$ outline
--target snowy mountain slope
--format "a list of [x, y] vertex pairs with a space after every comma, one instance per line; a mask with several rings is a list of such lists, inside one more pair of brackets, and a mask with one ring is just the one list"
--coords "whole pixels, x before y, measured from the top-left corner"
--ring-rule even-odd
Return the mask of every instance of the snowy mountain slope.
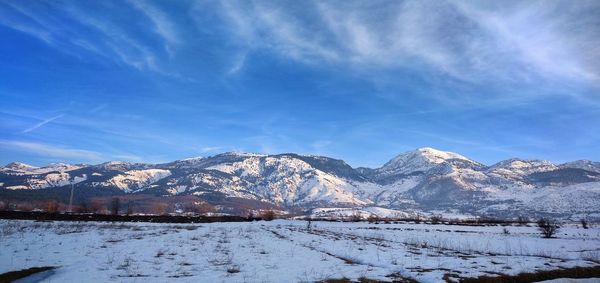
[[360, 199], [351, 192], [361, 190], [358, 186], [349, 180], [322, 171], [312, 166], [296, 155], [277, 155], [273, 156], [250, 156], [240, 161], [220, 164], [206, 168], [236, 176], [248, 184], [250, 190], [260, 197], [268, 199], [276, 203], [290, 206], [299, 204], [320, 203], [337, 203], [359, 205], [370, 203], [370, 201]]
[[126, 171], [121, 174], [115, 176], [104, 182], [99, 183], [100, 186], [111, 187], [116, 187], [123, 191], [127, 193], [135, 191], [143, 188], [156, 182], [159, 180], [171, 175], [171, 171], [160, 169], [146, 169], [144, 170], [134, 170]]
[[600, 162], [595, 162], [588, 160], [576, 160], [578, 161], [569, 162], [559, 165], [559, 167], [564, 168], [570, 168], [581, 169], [598, 173], [600, 173]]
[[15, 162], [8, 164], [4, 167], [0, 168], [0, 172], [8, 174], [21, 175], [39, 174], [43, 174], [53, 172], [66, 172], [75, 170], [88, 166], [79, 164], [73, 165], [61, 163], [52, 163], [47, 166], [41, 167], [37, 167], [27, 164], [19, 162]]
[[493, 165], [486, 170], [488, 175], [502, 181], [512, 182], [516, 182], [521, 185], [526, 185], [526, 176], [535, 173], [547, 172], [557, 170], [559, 167], [548, 161], [542, 160], [527, 160], [514, 158], [499, 162]]
[[[454, 153], [441, 151], [430, 148], [419, 148], [419, 149], [401, 154], [397, 156], [385, 164], [380, 168], [370, 171], [372, 179], [380, 183], [384, 183], [391, 184], [408, 176], [449, 173], [453, 170], [466, 168], [475, 169], [482, 168], [483, 165], [458, 154]], [[365, 173], [369, 171], [362, 169]]]
[[[291, 208], [301, 208], [375, 206], [397, 210], [424, 211], [450, 210], [471, 213], [481, 213], [534, 210], [539, 211], [578, 213], [600, 210], [592, 206], [596, 204], [596, 192], [600, 184], [600, 173], [595, 169], [598, 163], [587, 161], [578, 161], [557, 165], [547, 161], [515, 159], [502, 161], [489, 167], [458, 154], [429, 148], [420, 148], [399, 155], [379, 168], [353, 168], [341, 160], [320, 156], [307, 156], [289, 153], [272, 155], [230, 152], [207, 157], [196, 157], [160, 164], [127, 163], [114, 161], [92, 166], [57, 164], [39, 168], [22, 163], [12, 163], [0, 169], [0, 190], [5, 189], [15, 196], [25, 189], [68, 188], [71, 182], [76, 182], [78, 188], [89, 189], [109, 189], [126, 194], [141, 193], [159, 196], [194, 195], [208, 200], [235, 198], [259, 201]], [[574, 210], [560, 203], [573, 203]], [[542, 207], [556, 207], [554, 210], [543, 210]]]

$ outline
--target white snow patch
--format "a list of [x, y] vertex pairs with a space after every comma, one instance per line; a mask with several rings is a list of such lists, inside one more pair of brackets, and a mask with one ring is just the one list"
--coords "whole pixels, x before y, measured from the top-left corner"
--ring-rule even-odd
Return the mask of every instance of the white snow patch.
[[126, 192], [130, 192], [139, 189], [141, 189], [171, 175], [171, 173], [169, 170], [159, 169], [146, 169], [144, 170], [133, 170], [127, 171], [122, 174], [117, 175], [105, 182], [103, 182], [103, 185], [108, 186], [115, 186], [122, 190]]

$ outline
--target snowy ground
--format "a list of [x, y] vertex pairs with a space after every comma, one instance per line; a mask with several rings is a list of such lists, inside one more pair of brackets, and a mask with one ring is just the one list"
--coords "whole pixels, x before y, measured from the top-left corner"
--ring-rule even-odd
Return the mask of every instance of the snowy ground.
[[175, 277], [185, 282], [311, 282], [325, 279], [346, 277], [355, 280], [361, 277], [391, 281], [394, 274], [424, 282], [439, 282], [442, 278], [471, 277], [501, 273], [511, 274], [577, 266], [592, 266], [600, 264], [600, 228], [584, 229], [573, 226], [562, 227], [557, 239], [541, 239], [535, 227], [508, 226], [506, 234], [501, 226], [482, 227], [418, 224], [386, 224], [313, 222], [310, 230], [305, 221], [278, 220], [273, 222], [187, 224], [40, 222], [0, 220], [0, 273], [38, 266], [59, 266], [45, 279], [49, 282], [164, 282]]

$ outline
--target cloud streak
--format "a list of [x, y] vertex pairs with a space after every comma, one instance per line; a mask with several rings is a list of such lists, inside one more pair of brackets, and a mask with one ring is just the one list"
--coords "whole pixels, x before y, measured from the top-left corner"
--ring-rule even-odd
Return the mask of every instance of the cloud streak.
[[103, 156], [98, 152], [80, 149], [66, 148], [56, 146], [42, 143], [28, 142], [24, 141], [0, 140], [0, 146], [10, 150], [22, 151], [31, 154], [47, 157], [59, 158], [63, 160], [78, 159], [88, 161], [103, 161]]
[[44, 120], [38, 123], [33, 126], [22, 131], [21, 134], [29, 133], [55, 120], [65, 116], [65, 114], [61, 114]]

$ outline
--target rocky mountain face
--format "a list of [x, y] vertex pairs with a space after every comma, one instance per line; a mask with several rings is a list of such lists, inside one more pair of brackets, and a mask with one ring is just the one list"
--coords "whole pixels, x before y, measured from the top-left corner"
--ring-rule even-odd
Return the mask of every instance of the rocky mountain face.
[[578, 161], [557, 165], [541, 160], [511, 159], [487, 166], [458, 154], [429, 148], [420, 148], [397, 156], [379, 168], [353, 168], [343, 161], [326, 157], [291, 154], [266, 155], [242, 153], [225, 153], [209, 157], [190, 158], [163, 164], [149, 164], [118, 162], [109, 162], [97, 165], [85, 165], [51, 164], [45, 167], [38, 167], [16, 162], [0, 168], [0, 197], [17, 198], [22, 195], [33, 196], [35, 192], [69, 190], [71, 185], [91, 196], [98, 194], [148, 194], [167, 197], [171, 196], [194, 195], [209, 202], [231, 198], [244, 199], [274, 204], [285, 208], [306, 209], [334, 207], [378, 207], [406, 211], [446, 211], [479, 215], [486, 214], [508, 216], [524, 214], [557, 214], [563, 216], [600, 215], [600, 162]]

